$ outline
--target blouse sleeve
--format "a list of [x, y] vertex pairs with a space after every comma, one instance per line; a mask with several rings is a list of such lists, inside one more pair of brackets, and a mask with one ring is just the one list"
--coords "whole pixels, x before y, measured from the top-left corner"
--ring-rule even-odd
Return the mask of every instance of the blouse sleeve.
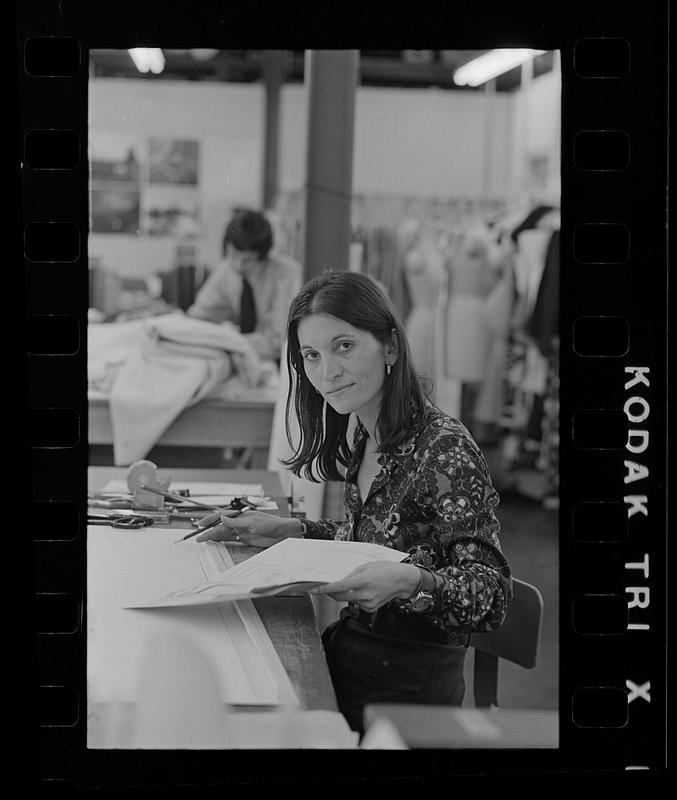
[[[502, 552], [498, 536], [500, 524], [494, 512], [500, 499], [491, 482], [485, 459], [469, 435], [440, 430], [428, 447], [417, 471], [418, 496], [427, 498], [425, 515], [432, 518], [432, 538], [438, 557], [434, 568], [430, 570], [433, 586], [434, 605], [428, 611], [418, 612], [428, 616], [433, 624], [452, 632], [490, 631], [502, 624], [512, 593], [512, 579], [508, 564]], [[410, 557], [411, 564], [417, 559]]]
[[327, 519], [322, 519], [316, 521], [302, 520], [303, 538], [314, 539], [334, 539], [339, 527], [339, 523], [335, 521]]

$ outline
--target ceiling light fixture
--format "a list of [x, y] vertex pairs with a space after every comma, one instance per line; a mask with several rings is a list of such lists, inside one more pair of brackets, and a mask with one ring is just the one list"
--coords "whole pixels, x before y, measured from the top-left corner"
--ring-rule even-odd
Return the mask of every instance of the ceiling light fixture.
[[532, 59], [536, 56], [545, 52], [544, 50], [524, 49], [505, 49], [492, 50], [480, 56], [455, 70], [453, 76], [454, 83], [461, 86], [466, 85], [474, 87], [482, 84]]
[[155, 48], [135, 48], [127, 50], [136, 67], [140, 72], [145, 73], [151, 72], [155, 74], [159, 74], [164, 70], [165, 64], [165, 58], [161, 49]]

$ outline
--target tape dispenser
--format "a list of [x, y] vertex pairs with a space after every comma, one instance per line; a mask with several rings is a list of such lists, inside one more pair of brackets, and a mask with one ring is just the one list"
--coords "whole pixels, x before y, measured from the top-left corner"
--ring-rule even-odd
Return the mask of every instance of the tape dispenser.
[[[157, 465], [148, 460], [139, 460], [130, 466], [127, 475], [127, 486], [132, 495], [132, 504], [134, 508], [164, 510], [165, 504], [165, 498], [156, 492], [168, 493], [171, 477], [161, 478], [157, 475]], [[148, 488], [154, 490], [153, 492], [145, 490]]]

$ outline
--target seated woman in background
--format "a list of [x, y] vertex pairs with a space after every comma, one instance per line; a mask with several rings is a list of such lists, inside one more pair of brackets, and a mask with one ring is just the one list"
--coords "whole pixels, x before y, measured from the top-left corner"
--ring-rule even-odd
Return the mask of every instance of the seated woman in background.
[[273, 253], [274, 236], [271, 224], [261, 212], [243, 209], [236, 212], [226, 227], [223, 242], [223, 259], [196, 294], [195, 302], [186, 310], [189, 316], [216, 322], [230, 321], [238, 325], [261, 358], [279, 360], [291, 301], [300, 288], [302, 276], [301, 266], [291, 258]]
[[[294, 405], [302, 438], [288, 465], [294, 473], [315, 480], [345, 480], [345, 516], [343, 521], [318, 520], [314, 522], [250, 511], [237, 518], [223, 517], [220, 525], [198, 536], [198, 541], [237, 539], [258, 547], [268, 547], [289, 536], [370, 542], [409, 553], [403, 563], [374, 562], [359, 567], [344, 579], [314, 590], [348, 603], [337, 620], [324, 631], [323, 642], [340, 709], [353, 729], [362, 732], [364, 705], [377, 702], [461, 705], [464, 693], [463, 668], [469, 633], [494, 629], [502, 624], [512, 591], [510, 570], [500, 548], [495, 510], [499, 500], [482, 455], [465, 427], [428, 403], [411, 363], [404, 327], [389, 299], [371, 278], [351, 272], [329, 272], [309, 280], [291, 304], [287, 332], [287, 357], [290, 381], [287, 411]], [[351, 413], [358, 417], [353, 443], [346, 438]]]

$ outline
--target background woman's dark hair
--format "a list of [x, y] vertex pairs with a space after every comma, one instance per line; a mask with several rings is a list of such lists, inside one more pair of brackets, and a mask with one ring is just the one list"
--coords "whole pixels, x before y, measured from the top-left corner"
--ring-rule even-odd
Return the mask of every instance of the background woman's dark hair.
[[226, 228], [223, 239], [222, 248], [225, 256], [228, 243], [240, 251], [255, 251], [261, 260], [267, 256], [273, 244], [273, 232], [271, 224], [261, 212], [247, 209], [237, 209]]
[[425, 394], [412, 365], [408, 344], [403, 324], [389, 298], [373, 279], [362, 274], [342, 271], [329, 271], [312, 278], [292, 301], [287, 324], [287, 366], [289, 373], [289, 389], [286, 408], [286, 425], [288, 442], [294, 447], [288, 421], [293, 403], [299, 423], [301, 437], [294, 456], [283, 462], [296, 474], [314, 481], [343, 479], [339, 465], [347, 466], [350, 456], [350, 448], [346, 435], [350, 416], [337, 413], [330, 405], [326, 404], [326, 420], [323, 425], [323, 399], [306, 376], [298, 339], [298, 323], [305, 317], [316, 314], [327, 314], [342, 320], [358, 329], [368, 331], [383, 344], [391, 342], [394, 334], [398, 355], [390, 376], [385, 377], [381, 409], [376, 426], [380, 452], [391, 451], [410, 437], [414, 418], [421, 416], [425, 403]]

